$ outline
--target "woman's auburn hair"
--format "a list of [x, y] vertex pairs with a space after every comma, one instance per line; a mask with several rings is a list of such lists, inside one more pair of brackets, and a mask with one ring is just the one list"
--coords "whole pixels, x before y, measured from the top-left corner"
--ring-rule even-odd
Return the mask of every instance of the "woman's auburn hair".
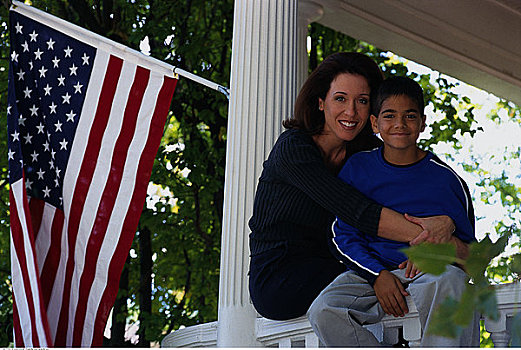
[[[371, 92], [375, 91], [379, 85], [383, 80], [383, 75], [376, 62], [369, 57], [363, 54], [354, 52], [340, 52], [329, 56], [312, 72], [303, 85], [295, 102], [293, 118], [283, 120], [283, 126], [288, 129], [297, 128], [312, 136], [322, 132], [324, 126], [325, 120], [323, 111], [319, 111], [319, 98], [324, 100], [330, 88], [332, 81], [339, 75], [345, 73], [360, 75], [366, 78], [370, 88]], [[372, 135], [372, 130], [368, 122], [359, 136]]]

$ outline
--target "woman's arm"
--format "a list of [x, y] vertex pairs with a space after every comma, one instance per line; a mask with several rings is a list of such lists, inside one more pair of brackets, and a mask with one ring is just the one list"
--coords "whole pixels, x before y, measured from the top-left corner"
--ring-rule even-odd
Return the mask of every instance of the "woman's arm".
[[378, 236], [389, 239], [404, 242], [409, 242], [412, 246], [426, 241], [432, 243], [446, 243], [451, 239], [455, 227], [451, 218], [447, 216], [436, 216], [424, 218], [418, 218], [407, 215], [402, 215], [393, 210], [384, 207], [381, 212], [378, 229]]

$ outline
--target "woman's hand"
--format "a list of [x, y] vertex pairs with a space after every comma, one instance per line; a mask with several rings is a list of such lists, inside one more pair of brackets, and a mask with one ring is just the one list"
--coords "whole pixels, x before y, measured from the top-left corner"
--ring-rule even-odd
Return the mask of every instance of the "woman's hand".
[[405, 315], [409, 311], [405, 300], [405, 296], [409, 295], [405, 290], [400, 280], [392, 273], [386, 270], [382, 270], [376, 280], [373, 287], [378, 300], [380, 303], [384, 312], [396, 317]]
[[421, 269], [420, 271], [410, 260], [407, 260], [403, 262], [398, 266], [399, 269], [403, 269], [406, 268], [405, 277], [408, 278], [412, 278], [421, 273]]
[[433, 244], [447, 243], [450, 241], [455, 230], [455, 226], [453, 220], [446, 215], [421, 218], [416, 217], [405, 214], [407, 220], [420, 226], [423, 230], [417, 237], [410, 241], [410, 245], [416, 245], [424, 242], [435, 243]]

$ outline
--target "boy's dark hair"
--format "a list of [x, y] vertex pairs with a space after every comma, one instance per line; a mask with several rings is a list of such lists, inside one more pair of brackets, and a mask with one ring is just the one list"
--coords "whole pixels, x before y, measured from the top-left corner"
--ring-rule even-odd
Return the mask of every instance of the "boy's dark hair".
[[424, 112], [424, 100], [423, 91], [420, 85], [415, 81], [410, 78], [401, 76], [395, 76], [385, 79], [379, 86], [374, 94], [371, 94], [371, 108], [372, 114], [378, 117], [382, 107], [383, 102], [389, 97], [394, 96], [404, 95], [409, 97], [417, 104], [419, 111], [423, 116]]

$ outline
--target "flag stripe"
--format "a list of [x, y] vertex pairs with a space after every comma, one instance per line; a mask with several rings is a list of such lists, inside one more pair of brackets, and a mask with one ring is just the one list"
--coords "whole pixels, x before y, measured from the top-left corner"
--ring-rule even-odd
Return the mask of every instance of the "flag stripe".
[[133, 232], [139, 220], [139, 214], [142, 210], [146, 195], [146, 189], [149, 182], [144, 180], [149, 178], [152, 170], [153, 161], [163, 133], [163, 127], [177, 81], [168, 77], [164, 77], [164, 81], [157, 98], [158, 102], [155, 107], [152, 119], [150, 125], [149, 136], [146, 143], [145, 148], [140, 159], [136, 179], [137, 179], [129, 209], [126, 216], [119, 241], [109, 267], [109, 275], [106, 287], [97, 312], [92, 346], [102, 346], [102, 341], [104, 328], [109, 312], [117, 293], [119, 278], [125, 261], [133, 239]]
[[[30, 201], [30, 206], [38, 207], [38, 211], [42, 207], [41, 214], [38, 212], [37, 216], [38, 220], [37, 221], [33, 215], [33, 210], [31, 207], [31, 213], [33, 225], [33, 229], [38, 232], [35, 244], [35, 248], [38, 253], [37, 260], [40, 276], [42, 275], [42, 271], [51, 243], [51, 232], [53, 219], [56, 208], [51, 205], [47, 204], [43, 200], [36, 198], [32, 198]], [[35, 227], [36, 222], [39, 226], [39, 228]]]
[[35, 239], [38, 239], [38, 236], [43, 215], [44, 206], [45, 202], [37, 199], [31, 199], [29, 202], [31, 217], [32, 226], [36, 235]]
[[[23, 215], [24, 211], [19, 209], [20, 206], [19, 201], [23, 201], [23, 197], [14, 195], [16, 192], [20, 192], [20, 185], [23, 186], [23, 181], [19, 181], [14, 184], [10, 193], [10, 206], [11, 216], [12, 243], [14, 247], [14, 251], [17, 258], [16, 260], [19, 264], [15, 264], [15, 267], [21, 270], [16, 272], [16, 277], [21, 276], [22, 285], [13, 286], [23, 291], [26, 297], [26, 303], [27, 311], [30, 316], [29, 320], [25, 319], [21, 325], [23, 332], [24, 343], [29, 343], [35, 346], [46, 346], [40, 345], [36, 323], [38, 322], [35, 316], [36, 314], [32, 289], [33, 283], [37, 281], [30, 277], [31, 264], [31, 260], [25, 258], [32, 255], [26, 255], [26, 245], [23, 238], [27, 235], [27, 229], [24, 224], [25, 218], [20, 219], [19, 213]], [[15, 197], [19, 197], [21, 200], [15, 200]]]
[[41, 275], [42, 290], [44, 305], [48, 307], [56, 277], [58, 270], [58, 265], [60, 260], [61, 240], [64, 223], [64, 216], [63, 212], [59, 210], [55, 210], [54, 215], [49, 214], [49, 218], [53, 218], [52, 222], [52, 226], [50, 230], [50, 246], [46, 256], [45, 262], [44, 262]]
[[12, 298], [13, 302], [13, 340], [15, 344], [20, 347], [25, 347], [21, 329], [20, 324], [20, 318], [18, 312], [17, 304], [15, 296], [14, 297], [14, 293]]
[[[44, 305], [42, 302], [42, 295], [41, 284], [39, 276], [39, 270], [37, 262], [37, 256], [35, 253], [35, 236], [30, 234], [34, 232], [30, 215], [26, 215], [26, 213], [30, 213], [29, 200], [26, 192], [25, 179], [23, 181], [17, 183], [21, 188], [23, 198], [22, 202], [26, 228], [29, 235], [24, 235], [24, 239], [25, 253], [28, 258], [29, 264], [29, 271], [31, 279], [35, 284], [30, 286], [33, 290], [35, 312], [37, 333], [40, 344], [51, 344], [50, 334], [47, 319], [46, 310]], [[14, 193], [18, 195], [19, 191], [14, 186]]]
[[[85, 262], [86, 266], [96, 266], [103, 241], [106, 234], [109, 218], [112, 214], [117, 194], [119, 190], [129, 147], [131, 143], [136, 125], [139, 110], [149, 78], [149, 71], [139, 67], [137, 67], [133, 83], [123, 116], [123, 124], [121, 128], [125, 132], [120, 132], [114, 148], [112, 161], [110, 167], [111, 171], [101, 198], [95, 222], [90, 235], [86, 256], [87, 258]], [[85, 269], [82, 274], [79, 291], [80, 295], [78, 300], [74, 325], [74, 336], [72, 344], [78, 345], [82, 345], [82, 336], [84, 328], [84, 322], [88, 299], [95, 274], [95, 269]]]
[[112, 103], [123, 63], [121, 59], [111, 56], [107, 66], [105, 79], [100, 94], [98, 107], [94, 119], [88, 142], [75, 189], [71, 208], [70, 219], [68, 225], [68, 241], [69, 257], [67, 263], [65, 278], [62, 296], [62, 302], [58, 327], [55, 343], [55, 346], [62, 347], [66, 346], [67, 332], [69, 321], [69, 307], [74, 260], [75, 257], [73, 253], [75, 248], [78, 229], [83, 211], [86, 197], [91, 183], [96, 164], [96, 156], [99, 154], [103, 133], [107, 125]]
[[[73, 345], [73, 331], [76, 308], [78, 304], [78, 294], [80, 290], [80, 282], [81, 276], [84, 271], [86, 252], [92, 232], [95, 221], [99, 219], [106, 220], [110, 219], [110, 212], [104, 212], [111, 207], [107, 207], [100, 203], [104, 189], [108, 187], [107, 182], [110, 177], [115, 170], [111, 165], [111, 159], [116, 152], [115, 150], [116, 136], [121, 133], [123, 123], [124, 109], [130, 93], [136, 70], [136, 66], [125, 61], [122, 64], [117, 86], [111, 103], [113, 107], [109, 107], [109, 115], [101, 141], [90, 186], [85, 199], [84, 207], [78, 231], [75, 249], [75, 267], [72, 278], [71, 292], [69, 314], [69, 322], [67, 334], [67, 346]], [[101, 215], [98, 215], [98, 209], [102, 209]], [[95, 239], [103, 239], [102, 235]], [[128, 130], [131, 134], [133, 130]], [[99, 108], [103, 108], [100, 104]], [[80, 346], [79, 342], [76, 346]]]
[[[111, 217], [105, 238], [101, 248], [100, 255], [96, 268], [96, 280], [93, 284], [91, 294], [88, 301], [88, 311], [86, 315], [85, 326], [83, 334], [84, 343], [89, 344], [93, 336], [93, 326], [95, 322], [97, 312], [108, 278], [108, 271], [111, 259], [113, 255], [119, 240], [118, 232], [122, 232], [122, 228], [135, 187], [135, 181], [140, 157], [144, 150], [150, 127], [150, 121], [163, 81], [163, 77], [155, 74], [149, 81], [138, 116], [137, 125], [134, 131], [134, 138], [130, 146], [125, 165], [117, 200], [114, 206], [114, 211]], [[110, 301], [106, 311], [107, 317], [113, 301]], [[131, 240], [135, 232], [130, 232]]]

